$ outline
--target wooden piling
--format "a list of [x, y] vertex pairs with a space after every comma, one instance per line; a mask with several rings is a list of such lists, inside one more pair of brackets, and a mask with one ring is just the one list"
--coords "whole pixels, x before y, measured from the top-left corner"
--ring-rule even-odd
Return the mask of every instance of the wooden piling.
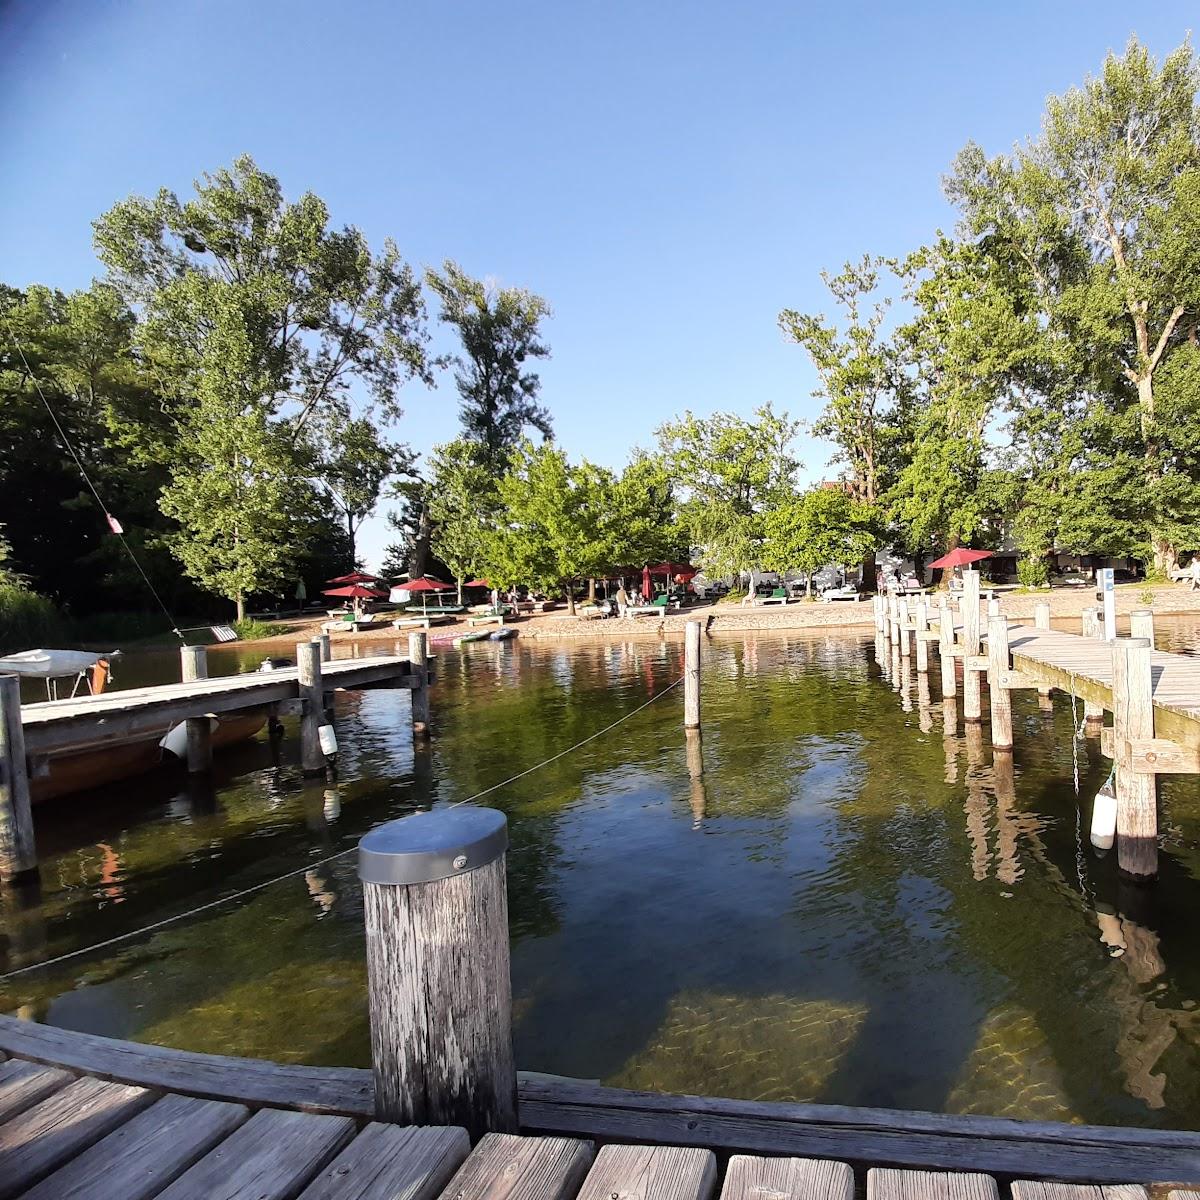
[[[1093, 607], [1082, 609], [1081, 618], [1081, 631], [1083, 637], [1101, 641], [1103, 635], [1099, 610]], [[1091, 701], [1084, 701], [1085, 731], [1086, 736], [1098, 737], [1103, 723], [1104, 710], [1102, 705]]]
[[1157, 873], [1157, 823], [1156, 778], [1153, 774], [1141, 774], [1133, 771], [1128, 750], [1128, 742], [1154, 737], [1151, 661], [1152, 647], [1148, 639], [1117, 639], [1113, 644], [1113, 668], [1114, 742], [1116, 747], [1117, 845], [1119, 869], [1127, 875], [1138, 878], [1151, 878]]
[[[1035, 628], [1048, 631], [1051, 627], [1051, 611], [1049, 601], [1040, 601], [1035, 604], [1034, 613]], [[1047, 687], [1038, 687], [1039, 704], [1045, 707], [1050, 703], [1051, 689]]]
[[319, 729], [324, 722], [324, 704], [320, 644], [314, 640], [297, 644], [298, 689], [301, 705], [301, 763], [303, 772], [307, 775], [323, 773], [326, 763], [321, 749]]
[[901, 653], [903, 658], [907, 662], [911, 646], [911, 616], [909, 606], [909, 598], [905, 596], [897, 596]]
[[[207, 716], [186, 719], [186, 759], [188, 772], [196, 774], [210, 771], [212, 764], [211, 719]], [[182, 646], [181, 651], [181, 678], [185, 683], [208, 679], [207, 649], [203, 646]]]
[[993, 616], [999, 615], [1000, 611], [1000, 602], [997, 597], [993, 596], [987, 600], [987, 614], [989, 619]]
[[487, 1133], [517, 1131], [516, 1080], [511, 1031], [511, 990], [506, 883], [507, 824], [500, 810], [464, 806], [411, 815], [368, 832], [359, 844], [359, 873], [363, 886], [372, 1060], [376, 1119], [403, 1125], [464, 1126], [474, 1141]]
[[944, 592], [939, 595], [939, 643], [941, 688], [943, 699], [955, 698], [956, 686], [954, 656], [954, 633], [953, 616], [947, 594]]
[[411, 711], [412, 731], [415, 738], [426, 739], [430, 736], [429, 726], [430, 712], [428, 677], [428, 634], [424, 631], [414, 631], [409, 633], [409, 657], [410, 665], [415, 677], [415, 682], [411, 694]]
[[882, 594], [877, 594], [872, 597], [872, 604], [876, 633], [886, 633], [886, 599]]
[[685, 729], [686, 751], [686, 759], [690, 785], [690, 796], [689, 801], [693, 817], [693, 829], [699, 829], [706, 815], [707, 802], [702, 745], [702, 735], [699, 728]]
[[999, 614], [990, 616], [988, 622], [989, 696], [993, 750], [1010, 750], [1013, 742], [1011, 699], [1005, 678], [1010, 670], [1010, 658], [1007, 619]]
[[0, 874], [6, 884], [24, 883], [36, 876], [38, 865], [33, 825], [24, 735], [21, 712], [20, 679], [14, 675], [1, 675], [0, 680]]
[[321, 632], [314, 640], [319, 641], [322, 662], [327, 662], [332, 660], [331, 635], [326, 632]]
[[1143, 609], [1130, 612], [1130, 634], [1131, 638], [1149, 640], [1152, 650], [1155, 644], [1154, 633], [1154, 615], [1152, 610]]
[[963, 719], [966, 724], [981, 722], [981, 696], [980, 673], [972, 666], [972, 659], [980, 654], [980, 577], [977, 571], [968, 569], [963, 571], [964, 586], [961, 601], [963, 625], [962, 652], [963, 656]]
[[927, 673], [929, 664], [929, 643], [926, 636], [928, 629], [928, 614], [926, 596], [922, 593], [915, 597], [913, 607], [914, 630], [916, 642], [916, 668], [919, 674]]
[[687, 621], [685, 628], [684, 708], [684, 728], [699, 728], [701, 724], [700, 709], [700, 655], [702, 626], [700, 621]]

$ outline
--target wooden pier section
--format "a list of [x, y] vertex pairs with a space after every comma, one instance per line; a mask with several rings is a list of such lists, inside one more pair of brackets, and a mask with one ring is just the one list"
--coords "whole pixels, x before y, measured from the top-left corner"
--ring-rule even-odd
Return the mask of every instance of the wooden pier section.
[[491, 1200], [657, 1200], [851, 1200], [865, 1179], [867, 1200], [998, 1200], [1007, 1184], [1015, 1200], [1105, 1200], [1100, 1191], [1079, 1184], [1125, 1184], [1119, 1200], [1148, 1200], [1147, 1184], [1200, 1182], [1200, 1133], [1084, 1126], [805, 1104], [785, 1104], [642, 1093], [538, 1076], [520, 1078], [518, 1134], [486, 1133], [474, 1147], [463, 1128], [395, 1125], [376, 1121], [370, 1070], [304, 1067], [204, 1055], [95, 1037], [5, 1017], [0, 1022], [0, 1135], [0, 1200], [126, 1200], [223, 1198], [245, 1200]]

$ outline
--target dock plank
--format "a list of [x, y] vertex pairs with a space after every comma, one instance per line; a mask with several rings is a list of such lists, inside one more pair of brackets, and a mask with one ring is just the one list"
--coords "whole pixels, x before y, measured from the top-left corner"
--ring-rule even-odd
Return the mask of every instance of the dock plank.
[[431, 1200], [439, 1194], [470, 1153], [470, 1141], [465, 1129], [453, 1127], [408, 1127], [371, 1123], [340, 1153], [302, 1193], [299, 1200]]
[[734, 1155], [729, 1158], [720, 1200], [854, 1200], [854, 1173], [847, 1164], [832, 1161], [786, 1157], [769, 1157]]
[[[1147, 1188], [1134, 1184], [1116, 1184], [1102, 1185], [1068, 1184], [1039, 1181], [1017, 1180], [1011, 1186], [1013, 1200], [1148, 1200]], [[1172, 1197], [1178, 1193], [1171, 1192]]]
[[867, 1174], [867, 1200], [998, 1200], [998, 1190], [995, 1180], [987, 1175], [975, 1173], [951, 1173], [875, 1168]]
[[592, 1161], [594, 1147], [589, 1140], [555, 1137], [528, 1137], [509, 1134], [490, 1133], [485, 1135], [442, 1193], [443, 1200], [569, 1200], [574, 1196]]
[[170, 1094], [155, 1102], [46, 1178], [20, 1200], [149, 1200], [247, 1119], [250, 1113], [244, 1106]]
[[84, 1077], [72, 1083], [0, 1126], [0, 1200], [20, 1194], [153, 1102], [157, 1094], [147, 1089]]
[[74, 1080], [75, 1076], [64, 1070], [21, 1060], [9, 1060], [0, 1065], [0, 1125]]
[[714, 1192], [717, 1179], [716, 1157], [710, 1150], [667, 1146], [608, 1145], [602, 1148], [579, 1193], [579, 1200], [707, 1200]]
[[327, 1116], [263, 1108], [160, 1193], [160, 1200], [291, 1200], [354, 1135], [356, 1125], [349, 1117]]

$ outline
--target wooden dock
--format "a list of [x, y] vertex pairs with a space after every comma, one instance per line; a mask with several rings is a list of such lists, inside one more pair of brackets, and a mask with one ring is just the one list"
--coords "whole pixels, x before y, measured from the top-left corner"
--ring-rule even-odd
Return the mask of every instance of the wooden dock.
[[1148, 1200], [1145, 1184], [1200, 1182], [1200, 1133], [1122, 1129], [814, 1105], [795, 1105], [638, 1093], [539, 1076], [520, 1080], [520, 1135], [488, 1133], [472, 1149], [465, 1129], [401, 1126], [375, 1121], [370, 1070], [301, 1067], [188, 1053], [85, 1035], [0, 1017], [0, 1127], [0, 1200], [146, 1200], [150, 1198], [256, 1200], [573, 1200], [851, 1200], [865, 1178], [867, 1200], [997, 1200], [1007, 1184], [1014, 1200], [1105, 1200], [1099, 1190], [1082, 1190], [1079, 1183], [1124, 1184], [1119, 1200]]

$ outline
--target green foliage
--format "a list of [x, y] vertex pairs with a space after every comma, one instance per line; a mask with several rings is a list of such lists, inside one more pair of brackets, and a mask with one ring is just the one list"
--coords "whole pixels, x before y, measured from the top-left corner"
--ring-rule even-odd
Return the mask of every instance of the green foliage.
[[1023, 557], [1018, 561], [1017, 568], [1018, 581], [1024, 588], [1043, 588], [1049, 584], [1049, 561], [1042, 557]]
[[427, 270], [425, 280], [441, 301], [440, 320], [456, 329], [464, 354], [454, 357], [456, 386], [459, 393], [463, 436], [482, 447], [482, 462], [496, 478], [505, 470], [509, 455], [517, 449], [527, 427], [538, 430], [547, 440], [553, 435], [549, 412], [536, 402], [540, 386], [539, 375], [526, 369], [527, 360], [549, 357], [549, 348], [541, 341], [540, 324], [551, 312], [544, 299], [522, 288], [497, 289], [464, 273], [453, 261], [445, 261], [442, 272]]
[[731, 413], [717, 413], [702, 419], [687, 411], [681, 419], [666, 423], [657, 432], [662, 458], [685, 494], [679, 509], [679, 523], [699, 552], [699, 559], [707, 573], [714, 578], [735, 574], [761, 566], [765, 514], [791, 495], [799, 464], [789, 449], [799, 425], [766, 405], [756, 410], [752, 421]]
[[271, 637], [286, 634], [292, 628], [288, 624], [263, 620], [255, 618], [245, 618], [234, 622], [232, 626], [239, 638], [244, 641]]
[[0, 581], [0, 654], [43, 646], [61, 644], [65, 637], [65, 625], [59, 612], [50, 601], [18, 583]]
[[878, 540], [877, 518], [873, 507], [855, 499], [840, 488], [817, 488], [790, 497], [767, 514], [764, 525], [766, 538], [763, 548], [763, 564], [767, 569], [781, 573], [797, 568], [808, 576], [810, 595], [812, 573], [828, 564], [843, 566], [862, 561]]
[[460, 601], [462, 584], [470, 577], [480, 574], [486, 563], [486, 548], [494, 530], [499, 502], [495, 482], [484, 462], [483, 448], [477, 443], [461, 439], [434, 448], [429, 465], [431, 477], [428, 489], [428, 513], [433, 527], [432, 546], [439, 559], [449, 568], [458, 584]]

